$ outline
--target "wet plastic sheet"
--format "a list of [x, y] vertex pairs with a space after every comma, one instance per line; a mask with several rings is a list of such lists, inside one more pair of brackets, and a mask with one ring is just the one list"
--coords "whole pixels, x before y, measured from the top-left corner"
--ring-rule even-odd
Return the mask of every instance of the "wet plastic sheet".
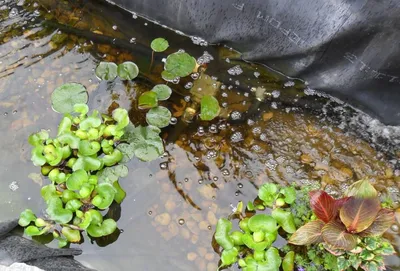
[[387, 124], [392, 125], [400, 125], [400, 47], [398, 46], [400, 38], [400, 0], [329, 0], [325, 1], [317, 0], [193, 0], [114, 0], [115, 4], [129, 10], [133, 11], [190, 35], [199, 36], [212, 43], [224, 43], [242, 52], [244, 59], [260, 62], [288, 75], [306, 80], [311, 88], [328, 93], [349, 103]]

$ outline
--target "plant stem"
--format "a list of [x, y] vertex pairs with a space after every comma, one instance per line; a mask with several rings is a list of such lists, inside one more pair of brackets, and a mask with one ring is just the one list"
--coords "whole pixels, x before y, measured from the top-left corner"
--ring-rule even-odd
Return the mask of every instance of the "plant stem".
[[151, 71], [154, 59], [154, 51], [152, 51], [151, 64], [150, 62], [149, 70], [149, 74]]

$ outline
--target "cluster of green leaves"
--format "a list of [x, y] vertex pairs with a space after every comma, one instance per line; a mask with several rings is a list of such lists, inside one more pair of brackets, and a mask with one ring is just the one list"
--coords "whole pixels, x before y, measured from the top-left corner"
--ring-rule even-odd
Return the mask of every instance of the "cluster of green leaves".
[[132, 80], [136, 78], [139, 74], [139, 69], [138, 67], [135, 63], [128, 61], [118, 65], [112, 62], [100, 62], [95, 71], [96, 76], [100, 79], [103, 80], [113, 80], [118, 76], [123, 80]]
[[284, 271], [290, 271], [294, 269], [294, 259], [295, 255], [293, 251], [289, 251], [282, 260], [278, 249], [272, 246], [278, 236], [278, 230], [281, 228], [286, 235], [296, 232], [296, 228], [293, 215], [290, 211], [290, 205], [296, 200], [296, 190], [292, 187], [280, 187], [276, 184], [268, 183], [259, 188], [258, 198], [253, 202], [247, 203], [247, 211], [262, 210], [268, 208], [272, 209], [271, 214], [255, 214], [250, 217], [244, 217], [241, 215], [243, 207], [240, 202], [235, 214], [239, 214], [239, 231], [231, 231], [232, 227], [232, 222], [224, 218], [219, 219], [216, 229], [215, 235], [215, 239], [222, 249], [221, 256], [221, 267], [229, 266], [237, 262], [244, 271], [262, 270], [267, 271], [278, 271], [281, 265]]
[[[384, 265], [383, 256], [395, 253], [392, 245], [381, 237], [386, 230], [391, 226], [394, 221], [394, 212], [389, 209], [382, 208], [378, 197], [378, 193], [368, 180], [361, 180], [351, 185], [346, 193], [346, 197], [336, 200], [331, 197], [324, 191], [314, 191], [310, 192], [310, 205], [317, 219], [306, 224], [298, 229], [289, 239], [289, 243], [296, 245], [305, 245], [309, 247], [308, 252], [303, 258], [299, 258], [299, 264], [305, 264], [300, 261], [307, 261], [315, 263], [318, 259], [323, 258], [325, 270], [345, 270], [362, 268], [367, 271], [380, 270], [384, 270]], [[336, 261], [333, 261], [329, 254], [334, 255]], [[319, 253], [310, 253], [313, 251]], [[324, 251], [320, 249], [324, 247]]]
[[[71, 112], [66, 113], [61, 121], [56, 138], [50, 138], [48, 132], [43, 130], [30, 136], [28, 141], [33, 147], [31, 159], [36, 166], [41, 166], [41, 171], [52, 183], [41, 188], [41, 194], [47, 205], [47, 218], [38, 218], [29, 208], [20, 214], [19, 224], [25, 228], [25, 235], [32, 236], [51, 234], [59, 241], [59, 246], [63, 247], [70, 242], [77, 243], [81, 241], [81, 232], [86, 231], [89, 236], [94, 237], [106, 236], [114, 232], [118, 226], [112, 218], [104, 219], [100, 211], [108, 209], [114, 200], [120, 204], [126, 194], [119, 184], [118, 179], [127, 175], [127, 167], [120, 163], [128, 160], [119, 143], [129, 122], [128, 112], [124, 109], [118, 108], [113, 111], [112, 116], [101, 115], [95, 110], [88, 116], [89, 107], [85, 104], [75, 104]], [[64, 92], [71, 84], [61, 87]], [[53, 97], [60, 96], [56, 89]], [[71, 85], [74, 91], [75, 86]]]

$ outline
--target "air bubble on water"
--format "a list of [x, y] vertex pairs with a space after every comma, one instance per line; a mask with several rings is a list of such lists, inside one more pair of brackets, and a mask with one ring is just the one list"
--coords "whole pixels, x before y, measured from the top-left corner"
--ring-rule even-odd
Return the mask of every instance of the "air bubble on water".
[[251, 146], [251, 150], [255, 152], [259, 152], [263, 150], [262, 149], [259, 145], [255, 144], [256, 145]]
[[238, 131], [234, 133], [231, 136], [231, 141], [235, 143], [239, 142], [243, 140], [243, 136], [241, 132]]
[[199, 184], [202, 184], [203, 182], [202, 178], [201, 180], [200, 178], [198, 181]]
[[199, 77], [199, 73], [192, 73], [191, 76], [192, 79], [197, 80]]
[[36, 16], [40, 16], [40, 11], [36, 10], [34, 12], [35, 17]]
[[230, 115], [231, 119], [234, 120], [239, 120], [241, 117], [242, 116], [240, 112], [238, 111], [233, 111]]
[[228, 58], [227, 58], [224, 60], [228, 63], [230, 63], [230, 59]]
[[198, 58], [197, 61], [197, 62], [199, 65], [206, 64], [210, 63], [213, 59], [214, 60], [213, 56], [206, 51], [204, 51], [203, 55]]
[[16, 8], [12, 8], [9, 13], [9, 18], [12, 18], [18, 15], [18, 9]]
[[168, 163], [166, 162], [162, 162], [164, 163], [160, 163], [160, 169], [164, 170], [168, 169]]
[[271, 108], [276, 109], [278, 108], [278, 106], [276, 102], [272, 102], [271, 104]]
[[212, 124], [211, 126], [210, 124], [209, 131], [212, 133], [218, 133], [217, 125], [216, 124]]
[[249, 126], [253, 126], [255, 123], [253, 120], [249, 119], [248, 118], [247, 123]]
[[224, 92], [220, 95], [225, 98], [228, 97], [228, 93]]
[[220, 105], [223, 105], [221, 106], [225, 108], [229, 105], [228, 104], [227, 102], [224, 102]]
[[183, 49], [179, 49], [178, 52], [180, 53], [184, 53], [186, 51]]
[[185, 220], [181, 218], [181, 219], [178, 220], [178, 224], [182, 226], [183, 225], [185, 224]]
[[238, 185], [237, 185], [239, 189], [243, 188], [243, 184], [242, 183], [238, 183]]
[[161, 62], [165, 63], [166, 62], [166, 58], [162, 58]]
[[145, 24], [144, 22], [144, 26], [147, 26], [148, 25], [147, 21]]
[[8, 112], [4, 112], [3, 115], [6, 116], [8, 115]]
[[148, 215], [150, 215], [151, 216], [153, 212], [150, 210], [149, 212], [148, 210]]
[[201, 136], [204, 135], [205, 131], [204, 132], [204, 127], [203, 126], [199, 126], [197, 130], [197, 134]]
[[252, 133], [255, 135], [257, 135], [261, 134], [262, 131], [260, 127], [255, 127], [252, 129]]
[[230, 174], [229, 170], [227, 169], [223, 169], [221, 172], [223, 176], [229, 176]]
[[209, 150], [206, 155], [206, 158], [209, 159], [213, 159], [217, 157], [217, 152], [214, 150]]
[[132, 13], [132, 17], [133, 19], [137, 19], [138, 17], [137, 13], [133, 12]]
[[260, 73], [258, 72], [254, 72], [254, 75], [257, 79], [260, 75]]
[[14, 192], [15, 191], [19, 188], [19, 186], [17, 182], [15, 181], [11, 182], [9, 185], [9, 189]]
[[188, 182], [190, 180], [188, 178], [184, 178], [184, 182]]
[[225, 90], [226, 89], [226, 85], [222, 84], [220, 88], [222, 89], [220, 90]]
[[229, 69], [228, 70], [227, 72], [231, 75], [241, 75], [239, 74], [243, 73], [243, 71], [241, 67], [239, 66], [241, 65], [237, 65]]
[[219, 78], [215, 76], [211, 76], [211, 78], [212, 80], [217, 81], [218, 79]]
[[230, 90], [234, 87], [231, 85], [229, 85], [228, 88]]
[[213, 179], [214, 182], [218, 181], [218, 177], [216, 176], [214, 176]]
[[136, 43], [136, 38], [134, 37], [133, 36], [130, 40], [130, 42], [131, 44]]
[[191, 38], [192, 42], [196, 45], [204, 46], [208, 46], [208, 42], [201, 38], [200, 37], [192, 36]]
[[236, 80], [235, 83], [235, 85], [240, 85], [240, 81], [238, 80]]
[[245, 92], [244, 95], [245, 97], [249, 97], [249, 93], [247, 92]]
[[184, 89], [191, 89], [193, 87], [193, 83], [191, 82], [187, 82], [184, 87], [186, 88]]
[[394, 223], [391, 227], [391, 230], [395, 232], [398, 232], [399, 230], [399, 226], [395, 224]]
[[273, 92], [271, 93], [274, 98], [278, 98], [280, 95], [280, 91], [278, 90], [273, 90], [275, 91], [271, 91]]
[[274, 159], [270, 159], [265, 162], [265, 166], [270, 170], [275, 170], [278, 164], [277, 161], [274, 160]]
[[18, 111], [17, 110], [13, 110], [12, 114], [16, 114]]
[[307, 87], [308, 88], [304, 89], [304, 93], [307, 95], [315, 95], [316, 93], [316, 91], [312, 89]]
[[221, 124], [217, 127], [221, 130], [225, 130], [226, 128], [226, 124], [223, 123]]
[[235, 194], [235, 196], [239, 196], [240, 195], [240, 191], [236, 191]]
[[112, 28], [113, 30], [117, 30], [118, 29], [117, 25], [113, 25]]
[[173, 84], [179, 84], [180, 79], [181, 78], [177, 77], [175, 78], [171, 81]]
[[170, 122], [168, 122], [172, 125], [178, 124], [177, 123], [178, 121], [176, 117], [171, 117]]
[[185, 96], [184, 99], [185, 102], [189, 102], [191, 99], [191, 97], [189, 96]]
[[288, 81], [284, 83], [285, 88], [286, 87], [290, 87], [295, 85], [295, 82], [293, 81]]

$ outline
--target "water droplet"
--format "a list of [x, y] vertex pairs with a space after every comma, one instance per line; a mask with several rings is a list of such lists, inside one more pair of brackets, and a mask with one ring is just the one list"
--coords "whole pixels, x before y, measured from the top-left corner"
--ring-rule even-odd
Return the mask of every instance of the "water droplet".
[[113, 30], [117, 30], [119, 28], [115, 25], [113, 25], [112, 28]]
[[204, 127], [203, 126], [199, 126], [197, 130], [197, 134], [200, 136], [204, 135], [205, 131], [204, 132]]
[[178, 222], [178, 224], [182, 226], [183, 225], [185, 224], [185, 220], [183, 219], [179, 219]]
[[240, 191], [236, 191], [235, 194], [235, 196], [239, 196], [240, 195]]
[[207, 230], [211, 230], [212, 228], [210, 224], [207, 228], [209, 229]]
[[191, 97], [189, 96], [185, 96], [184, 98], [185, 102], [189, 102], [191, 99]]
[[237, 65], [229, 69], [228, 70], [227, 72], [231, 75], [241, 75], [239, 74], [243, 73], [243, 71], [240, 66], [241, 65]]
[[220, 89], [221, 87], [221, 90], [225, 90], [226, 89], [226, 85], [222, 84], [224, 85], [221, 85]]
[[260, 140], [261, 140], [265, 142], [268, 140], [267, 135], [264, 133], [263, 132], [260, 136]]
[[221, 130], [225, 130], [227, 126], [225, 126], [227, 125], [223, 123], [221, 124], [217, 127]]
[[231, 116], [231, 119], [234, 120], [239, 120], [241, 117], [242, 116], [240, 112], [238, 111], [233, 111], [230, 116]]
[[15, 114], [19, 111], [15, 110], [11, 113], [14, 114]]
[[224, 60], [228, 63], [230, 63], [230, 59], [228, 58], [227, 58]]
[[223, 176], [229, 176], [230, 174], [229, 170], [227, 169], [223, 169], [221, 172]]
[[187, 182], [190, 180], [187, 178], [185, 178], [184, 181]]
[[134, 11], [132, 14], [132, 18], [135, 19], [139, 18], [138, 17], [138, 16]]
[[16, 181], [12, 181], [14, 182], [10, 183], [9, 188], [11, 191], [16, 191], [19, 187], [18, 183]]
[[134, 37], [130, 39], [130, 43], [133, 43], [131, 44], [136, 43], [136, 38]]
[[178, 124], [177, 123], [178, 121], [176, 117], [171, 117], [170, 122], [168, 122], [172, 125]]
[[168, 163], [166, 162], [162, 162], [164, 163], [160, 163], [160, 167], [162, 170], [166, 170], [168, 167]]
[[227, 102], [224, 102], [220, 105], [223, 105], [221, 106], [225, 108], [229, 105], [228, 104]]
[[186, 88], [184, 89], [191, 89], [193, 87], [193, 83], [191, 82], [187, 82], [189, 83], [186, 83], [184, 87]]
[[211, 126], [210, 124], [209, 131], [212, 133], [218, 133], [217, 125], [216, 124], [212, 124]]
[[7, 116], [8, 114], [8, 112], [4, 112], [4, 114], [2, 115]]
[[218, 177], [216, 176], [214, 176], [213, 179], [213, 181], [216, 181], [214, 182], [218, 181]]
[[254, 75], [257, 79], [260, 75], [260, 73], [258, 72], [254, 72]]
[[210, 63], [213, 59], [214, 60], [213, 56], [211, 55], [206, 51], [204, 51], [203, 55], [198, 58], [197, 61], [197, 62], [199, 65], [206, 64]]
[[180, 79], [181, 78], [177, 77], [171, 81], [173, 84], [179, 84]]
[[233, 133], [231, 137], [231, 141], [235, 143], [239, 142], [243, 140], [243, 136], [241, 132], [237, 131], [238, 132]]
[[201, 180], [200, 178], [198, 181], [199, 184], [202, 184], [203, 182], [202, 178]]
[[243, 184], [242, 183], [238, 183], [238, 187], [239, 189], [243, 188]]
[[278, 106], [276, 102], [272, 102], [271, 104], [271, 108], [276, 109], [278, 108]]
[[12, 18], [18, 15], [18, 9], [16, 8], [12, 8], [9, 13], [9, 18]]
[[229, 96], [228, 95], [226, 92], [224, 92], [220, 95], [225, 98]]
[[275, 90], [271, 93], [274, 98], [278, 98], [280, 95], [280, 91], [279, 90]]
[[122, 229], [120, 229], [120, 233], [123, 233], [125, 231]]
[[197, 80], [199, 77], [199, 73], [192, 73], [191, 75], [192, 79]]
[[148, 215], [150, 215], [151, 216], [153, 212], [150, 210], [149, 212], [148, 210]]

